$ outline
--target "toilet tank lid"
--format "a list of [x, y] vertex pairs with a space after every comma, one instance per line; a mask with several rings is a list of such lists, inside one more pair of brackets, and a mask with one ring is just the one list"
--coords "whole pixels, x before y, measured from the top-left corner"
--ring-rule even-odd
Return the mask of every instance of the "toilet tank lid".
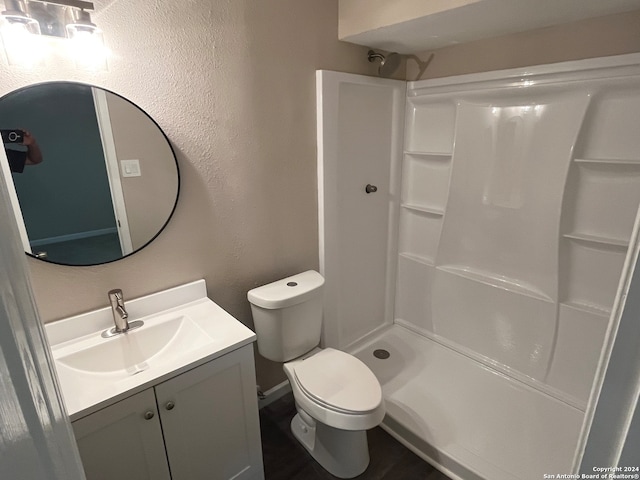
[[324, 278], [316, 271], [310, 270], [305, 272], [276, 281], [250, 290], [247, 295], [249, 301], [254, 305], [269, 309], [277, 309], [292, 306], [303, 302], [320, 293], [322, 285], [324, 284]]

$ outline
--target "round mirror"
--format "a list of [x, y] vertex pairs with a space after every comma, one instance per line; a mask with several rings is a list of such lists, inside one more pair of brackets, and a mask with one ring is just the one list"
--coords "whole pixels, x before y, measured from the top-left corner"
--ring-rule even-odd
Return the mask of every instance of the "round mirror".
[[152, 241], [166, 225], [175, 208], [179, 190], [179, 171], [173, 150], [166, 136], [152, 118], [130, 101], [110, 91], [84, 84], [68, 82], [52, 82], [25, 87], [0, 98], [0, 128], [13, 183], [8, 191], [16, 190], [17, 198], [14, 207], [27, 253], [42, 260], [65, 265], [94, 265], [114, 261], [138, 251]]

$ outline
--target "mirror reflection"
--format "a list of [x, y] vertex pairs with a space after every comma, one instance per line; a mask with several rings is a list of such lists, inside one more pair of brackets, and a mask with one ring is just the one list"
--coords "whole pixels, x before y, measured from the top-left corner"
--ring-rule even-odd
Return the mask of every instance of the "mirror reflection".
[[179, 174], [174, 153], [166, 137], [157, 124], [141, 109], [121, 96], [100, 88], [72, 82], [52, 82], [26, 87], [0, 98], [0, 128], [13, 183], [17, 197], [14, 207], [27, 253], [50, 262], [69, 265], [92, 265], [114, 261], [137, 251], [154, 239], [165, 226], [174, 210], [179, 190]]

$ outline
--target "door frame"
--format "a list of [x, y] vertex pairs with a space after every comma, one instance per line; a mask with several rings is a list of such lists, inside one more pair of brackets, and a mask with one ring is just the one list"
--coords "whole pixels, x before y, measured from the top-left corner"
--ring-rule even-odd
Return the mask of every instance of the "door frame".
[[18, 198], [17, 193], [6, 155], [4, 148], [0, 159], [2, 174], [0, 177], [2, 178], [2, 182], [6, 187], [7, 193], [9, 197], [9, 202], [15, 218], [18, 229], [19, 236], [25, 252], [31, 254], [32, 252], [24, 219]]
[[107, 99], [105, 90], [91, 88], [100, 135], [102, 143], [108, 181], [110, 190], [113, 209], [121, 248], [123, 256], [133, 252], [133, 248], [124, 195], [121, 180], [118, 158], [111, 123]]

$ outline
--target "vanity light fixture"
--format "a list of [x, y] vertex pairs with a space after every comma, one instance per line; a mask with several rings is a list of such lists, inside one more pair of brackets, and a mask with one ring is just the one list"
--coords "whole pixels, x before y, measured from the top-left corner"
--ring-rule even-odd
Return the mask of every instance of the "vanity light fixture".
[[89, 11], [94, 9], [93, 3], [81, 0], [4, 0], [5, 10], [0, 15], [0, 28], [7, 58], [10, 65], [32, 66], [41, 63], [50, 46], [65, 48], [61, 44], [51, 40], [52, 38], [65, 39], [66, 46], [76, 62], [76, 67], [94, 70], [106, 70], [106, 53], [102, 31], [92, 22]]

